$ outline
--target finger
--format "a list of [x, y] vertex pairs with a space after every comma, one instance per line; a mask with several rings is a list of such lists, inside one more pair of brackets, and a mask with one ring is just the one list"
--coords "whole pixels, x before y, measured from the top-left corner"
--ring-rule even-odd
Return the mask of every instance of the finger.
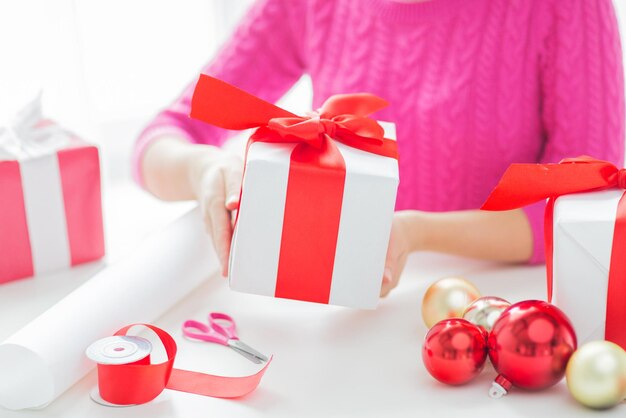
[[392, 280], [393, 274], [392, 276], [392, 271], [390, 267], [386, 266], [383, 273], [383, 284], [390, 283]]
[[230, 241], [232, 237], [232, 232], [230, 218], [227, 211], [224, 207], [224, 202], [217, 201], [214, 205], [215, 209], [212, 211], [211, 220], [215, 242], [215, 248], [219, 257], [220, 263], [222, 267], [222, 276], [227, 277], [228, 275], [228, 258], [230, 254]]
[[380, 297], [386, 297], [390, 291], [392, 287], [393, 280], [393, 276], [392, 271], [390, 267], [385, 267], [381, 286]]
[[395, 264], [394, 237], [393, 229], [392, 229], [387, 251], [386, 256], [381, 288], [380, 297], [386, 297], [393, 287]]
[[213, 241], [215, 248], [222, 270], [223, 275], [227, 275], [227, 268], [228, 256], [230, 248], [230, 239], [232, 232], [230, 226], [230, 218], [226, 209], [224, 199], [225, 191], [224, 180], [221, 172], [218, 171], [213, 177], [208, 180], [205, 186], [206, 194], [204, 201], [204, 215], [206, 228]]
[[[238, 210], [236, 209], [235, 209], [230, 212], [231, 226], [233, 228], [233, 232], [234, 234], [234, 230], [235, 222], [237, 218], [237, 214]], [[237, 204], [238, 206], [238, 201]]]
[[391, 283], [385, 283], [381, 286], [380, 297], [383, 298], [384, 298], [389, 294], [393, 287], [392, 287]]
[[239, 166], [234, 166], [223, 170], [223, 174], [225, 178], [224, 182], [225, 186], [226, 205], [226, 209], [231, 210], [238, 208], [241, 187], [242, 175], [242, 168]]
[[236, 211], [239, 205], [239, 196], [231, 196], [225, 203], [225, 208], [229, 211]]
[[232, 237], [232, 233], [230, 217], [225, 207], [223, 198], [215, 198], [210, 202], [209, 206], [212, 236], [215, 247], [222, 269], [222, 274], [225, 278], [228, 274], [228, 261], [230, 250], [230, 241]]

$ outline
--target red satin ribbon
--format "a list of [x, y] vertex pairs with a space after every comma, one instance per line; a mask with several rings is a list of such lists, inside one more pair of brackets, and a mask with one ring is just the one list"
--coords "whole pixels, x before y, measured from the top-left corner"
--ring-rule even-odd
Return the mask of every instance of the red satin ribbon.
[[[544, 232], [547, 272], [548, 301], [552, 300], [553, 276], [553, 212], [556, 198], [566, 194], [604, 190], [614, 188], [626, 189], [626, 169], [619, 169], [611, 163], [585, 156], [566, 159], [557, 164], [512, 164], [507, 170], [484, 204], [481, 209], [497, 211], [516, 209], [548, 198], [545, 214]], [[621, 346], [626, 349], [626, 332], [623, 327], [626, 322], [626, 306], [621, 302], [626, 295], [626, 259], [621, 255], [626, 249], [626, 193], [620, 199], [617, 210], [611, 254], [608, 285], [605, 338]]]
[[203, 74], [199, 78], [192, 97], [190, 117], [222, 128], [234, 130], [243, 130], [251, 128], [259, 128], [255, 134], [251, 137], [251, 141], [291, 143], [302, 143], [320, 150], [324, 142], [335, 140], [364, 151], [397, 159], [398, 157], [396, 141], [384, 137], [384, 130], [376, 121], [368, 116], [389, 105], [384, 99], [368, 93], [340, 94], [331, 96], [318, 111], [309, 116], [298, 116], [216, 78]]
[[141, 325], [153, 330], [163, 344], [167, 355], [167, 360], [159, 364], [150, 364], [150, 356], [135, 363], [120, 365], [110, 365], [98, 364], [98, 383], [100, 395], [105, 401], [119, 405], [143, 404], [150, 401], [156, 397], [166, 388], [179, 391], [221, 398], [234, 398], [243, 396], [251, 392], [257, 387], [271, 360], [260, 371], [253, 375], [241, 377], [232, 377], [218, 376], [173, 368], [177, 350], [176, 343], [168, 333], [157, 327], [146, 324], [132, 324], [121, 329], [114, 335], [126, 335], [129, 329], [134, 326]]
[[329, 301], [346, 172], [345, 163], [334, 141], [371, 153], [398, 159], [396, 141], [385, 138], [383, 128], [368, 116], [386, 106], [387, 102], [376, 96], [366, 93], [335, 95], [328, 99], [317, 113], [303, 117], [291, 113], [220, 80], [201, 74], [192, 97], [191, 117], [223, 128], [237, 130], [257, 128], [248, 143], [248, 148], [255, 141], [274, 143], [297, 143], [291, 154], [275, 294], [278, 297], [324, 303]]

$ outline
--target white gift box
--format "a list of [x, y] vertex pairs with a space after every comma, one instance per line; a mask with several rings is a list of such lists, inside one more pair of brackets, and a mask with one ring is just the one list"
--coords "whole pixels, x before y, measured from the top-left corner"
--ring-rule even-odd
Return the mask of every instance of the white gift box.
[[[341, 202], [341, 210], [334, 254], [334, 262], [331, 267], [332, 278], [316, 277], [304, 268], [298, 273], [299, 277], [290, 279], [306, 281], [330, 280], [330, 290], [328, 296], [321, 299], [312, 295], [283, 295], [276, 292], [279, 275], [279, 266], [283, 261], [280, 255], [291, 155], [296, 143], [282, 144], [255, 142], [248, 147], [240, 206], [232, 242], [229, 265], [230, 286], [233, 290], [260, 295], [282, 297], [350, 307], [372, 309], [376, 307], [379, 296], [393, 215], [398, 182], [398, 163], [396, 159], [370, 153], [335, 142], [345, 162], [345, 180]], [[386, 138], [395, 139], [395, 128], [393, 124], [381, 122]], [[320, 175], [312, 166], [310, 176]], [[309, 256], [315, 258], [316, 254], [313, 250]], [[303, 243], [308, 239], [302, 236]]]
[[605, 340], [605, 319], [607, 304], [608, 281], [615, 223], [618, 203], [624, 192], [623, 190], [607, 190], [598, 192], [572, 194], [559, 197], [555, 202], [553, 222], [553, 302], [566, 313], [571, 320], [577, 333], [579, 345], [592, 340]]

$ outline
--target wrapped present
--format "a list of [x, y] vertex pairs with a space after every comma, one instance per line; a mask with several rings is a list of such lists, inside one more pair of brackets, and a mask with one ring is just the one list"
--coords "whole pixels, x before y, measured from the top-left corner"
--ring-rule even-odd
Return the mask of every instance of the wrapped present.
[[393, 124], [380, 124], [368, 116], [386, 105], [384, 100], [369, 94], [336, 95], [330, 98], [318, 112], [305, 117], [297, 116], [212, 77], [201, 75], [192, 98], [192, 117], [228, 129], [257, 128], [248, 142], [241, 195], [230, 253], [229, 281], [232, 289], [249, 293], [358, 308], [375, 308], [379, 297], [398, 184], [397, 149]]
[[6, 282], [98, 259], [104, 255], [104, 247], [98, 150], [52, 122], [43, 118], [39, 98], [18, 113], [15, 123], [10, 127], [0, 129], [0, 213], [0, 283]]
[[626, 295], [626, 201], [624, 190], [626, 186], [626, 170], [617, 168], [611, 163], [584, 156], [565, 160], [557, 164], [513, 164], [506, 172], [482, 208], [488, 210], [508, 210], [548, 198], [545, 215], [546, 258], [548, 282], [548, 300], [552, 299], [571, 319], [581, 343], [592, 340], [605, 339], [626, 347], [626, 304], [622, 303]]

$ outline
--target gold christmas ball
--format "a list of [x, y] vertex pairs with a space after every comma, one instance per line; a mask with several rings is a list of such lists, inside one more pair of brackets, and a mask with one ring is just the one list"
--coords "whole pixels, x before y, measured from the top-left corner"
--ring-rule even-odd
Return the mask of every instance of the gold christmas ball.
[[482, 327], [489, 332], [492, 328], [496, 320], [500, 317], [501, 313], [511, 305], [509, 302], [502, 298], [491, 296], [485, 296], [477, 299], [468, 305], [463, 314], [463, 318], [474, 324]]
[[436, 281], [428, 288], [423, 298], [422, 305], [422, 316], [425, 324], [429, 328], [441, 320], [451, 318], [461, 318], [467, 306], [475, 300], [480, 297], [480, 293], [474, 285], [465, 279], [457, 277], [448, 277]]
[[616, 344], [606, 341], [593, 341], [582, 346], [572, 355], [567, 366], [566, 373], [567, 385], [572, 396], [579, 402], [588, 407], [598, 409], [610, 408], [623, 401], [626, 396], [626, 352]]

